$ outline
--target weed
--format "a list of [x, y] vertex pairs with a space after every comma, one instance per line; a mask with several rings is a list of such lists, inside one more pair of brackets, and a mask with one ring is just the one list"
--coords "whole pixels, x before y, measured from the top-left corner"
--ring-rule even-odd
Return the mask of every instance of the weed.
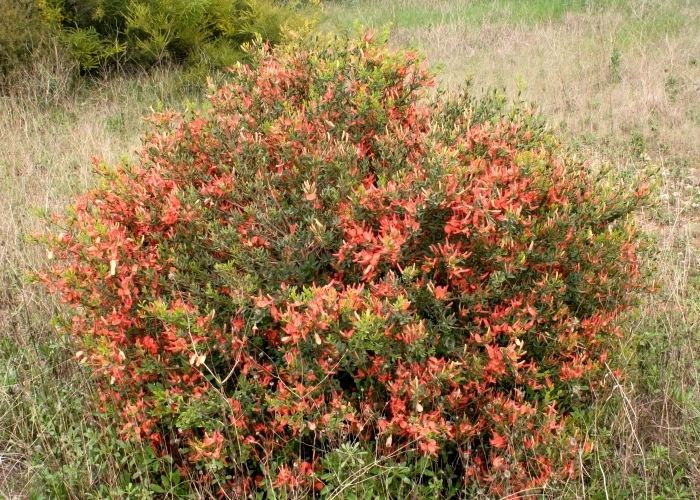
[[614, 48], [610, 57], [609, 70], [610, 75], [609, 78], [612, 83], [618, 83], [622, 80], [621, 65], [621, 60], [622, 56], [620, 51], [618, 48]]

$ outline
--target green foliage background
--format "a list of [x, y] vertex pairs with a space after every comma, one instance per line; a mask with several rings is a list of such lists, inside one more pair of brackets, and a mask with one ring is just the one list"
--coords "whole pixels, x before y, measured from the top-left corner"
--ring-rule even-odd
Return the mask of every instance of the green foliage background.
[[32, 52], [33, 48], [38, 47], [44, 35], [44, 28], [41, 18], [33, 0], [0, 0], [0, 15], [2, 15], [2, 23], [0, 23], [0, 75], [4, 74], [25, 61]]
[[49, 41], [59, 46], [82, 74], [101, 72], [108, 69], [148, 68], [162, 63], [174, 63], [202, 69], [201, 73], [214, 68], [223, 68], [245, 58], [243, 45], [254, 40], [264, 41], [273, 45], [282, 42], [286, 28], [301, 28], [311, 18], [308, 4], [269, 0], [0, 0], [0, 14], [6, 21], [0, 27], [0, 75], [6, 76], [21, 67]]

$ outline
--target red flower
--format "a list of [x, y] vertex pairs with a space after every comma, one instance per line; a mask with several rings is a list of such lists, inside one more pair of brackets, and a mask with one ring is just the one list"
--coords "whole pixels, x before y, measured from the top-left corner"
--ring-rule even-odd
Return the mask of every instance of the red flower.
[[501, 435], [494, 431], [490, 440], [489, 439], [490, 444], [496, 448], [497, 448], [501, 449], [506, 447], [508, 442], [507, 438]]

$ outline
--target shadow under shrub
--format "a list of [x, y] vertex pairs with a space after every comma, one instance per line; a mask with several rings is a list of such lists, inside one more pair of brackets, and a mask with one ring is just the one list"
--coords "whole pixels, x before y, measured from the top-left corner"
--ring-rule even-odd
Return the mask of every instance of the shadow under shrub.
[[637, 238], [631, 213], [645, 194], [642, 186], [614, 182], [569, 155], [530, 110], [507, 107], [497, 99], [476, 101], [465, 95], [428, 97], [432, 79], [413, 53], [389, 51], [366, 36], [364, 40], [326, 42], [258, 53], [257, 70], [239, 64], [226, 84], [212, 92], [210, 107], [192, 116], [157, 114], [137, 162], [111, 168], [95, 163], [103, 181], [54, 220], [59, 230], [44, 237], [52, 262], [41, 279], [67, 303], [65, 326], [81, 346], [78, 355], [94, 372], [103, 410], [114, 417], [124, 439], [136, 440], [174, 463], [191, 484], [235, 496], [261, 488], [303, 497], [311, 491], [362, 496], [455, 495], [484, 491], [497, 495], [540, 488], [573, 475], [579, 458], [590, 446], [567, 416], [589, 405], [618, 330], [616, 319], [638, 290]]

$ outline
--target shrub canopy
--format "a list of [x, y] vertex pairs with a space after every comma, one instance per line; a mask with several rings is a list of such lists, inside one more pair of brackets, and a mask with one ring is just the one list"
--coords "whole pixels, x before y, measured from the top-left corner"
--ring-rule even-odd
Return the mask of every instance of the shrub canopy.
[[[80, 346], [79, 356], [95, 372], [103, 409], [116, 417], [124, 437], [138, 440], [171, 459], [195, 481], [234, 495], [260, 488], [339, 491], [364, 478], [364, 489], [381, 496], [376, 477], [399, 469], [411, 481], [394, 483], [392, 494], [460, 491], [479, 487], [498, 495], [538, 487], [573, 473], [580, 448], [588, 446], [568, 417], [589, 404], [617, 330], [615, 320], [638, 286], [637, 242], [630, 214], [644, 193], [635, 184], [614, 184], [567, 154], [536, 116], [524, 108], [510, 108], [494, 97], [481, 100], [428, 92], [434, 82], [413, 53], [389, 51], [368, 36], [361, 40], [324, 42], [314, 49], [302, 43], [286, 50], [260, 52], [257, 70], [241, 64], [232, 70], [230, 82], [212, 92], [210, 107], [192, 116], [158, 114], [137, 161], [110, 168], [98, 164], [102, 182], [56, 220], [61, 233], [46, 237], [52, 262], [42, 279], [68, 303], [68, 328]], [[342, 458], [350, 449], [369, 460], [352, 462]]]

